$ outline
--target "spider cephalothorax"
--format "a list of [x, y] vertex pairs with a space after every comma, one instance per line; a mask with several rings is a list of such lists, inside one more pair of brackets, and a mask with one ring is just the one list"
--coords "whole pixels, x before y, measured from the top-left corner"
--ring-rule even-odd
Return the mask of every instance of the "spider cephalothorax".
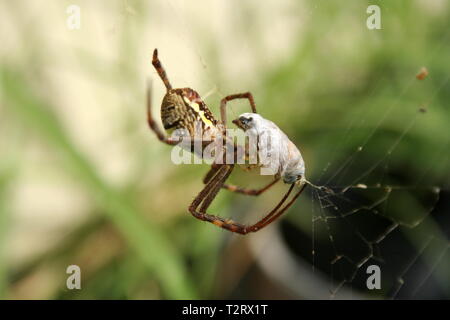
[[[238, 127], [253, 135], [257, 142], [259, 151], [268, 151], [270, 155], [278, 157], [278, 163], [268, 162], [260, 157], [258, 166], [264, 169], [271, 169], [275, 165], [277, 169], [266, 173], [275, 177], [273, 181], [261, 189], [249, 189], [227, 184], [225, 182], [234, 169], [234, 163], [220, 162], [215, 162], [203, 180], [206, 185], [189, 206], [190, 213], [197, 218], [233, 232], [244, 234], [257, 231], [271, 223], [287, 210], [299, 196], [305, 188], [304, 177], [304, 163], [299, 151], [287, 137], [276, 125], [257, 114], [255, 103], [252, 94], [248, 92], [230, 95], [222, 99], [220, 108], [221, 120], [216, 120], [197, 92], [189, 88], [173, 89], [164, 70], [158, 58], [158, 53], [155, 48], [152, 63], [164, 83], [167, 90], [161, 106], [161, 118], [164, 128], [168, 131], [178, 129], [186, 131], [191, 137], [195, 137], [196, 126], [200, 125], [203, 132], [201, 144], [204, 149], [213, 139], [222, 139], [227, 140], [224, 146], [230, 145], [226, 135], [226, 103], [235, 99], [248, 99], [253, 113], [245, 113], [238, 119], [233, 121]], [[281, 178], [287, 183], [291, 184], [290, 188], [278, 204], [262, 219], [256, 223], [248, 226], [210, 214], [205, 213], [221, 188], [242, 194], [256, 196], [266, 191]], [[169, 138], [159, 127], [154, 120], [151, 113], [151, 93], [148, 89], [147, 105], [148, 109], [148, 124], [155, 133], [160, 141], [170, 145], [179, 144], [179, 140]], [[300, 189], [290, 201], [285, 204], [295, 185], [300, 185]], [[192, 152], [194, 149], [195, 138], [190, 146]], [[237, 150], [240, 146], [234, 144], [232, 149]], [[247, 156], [247, 147], [243, 153]], [[269, 144], [265, 142], [268, 137]]]

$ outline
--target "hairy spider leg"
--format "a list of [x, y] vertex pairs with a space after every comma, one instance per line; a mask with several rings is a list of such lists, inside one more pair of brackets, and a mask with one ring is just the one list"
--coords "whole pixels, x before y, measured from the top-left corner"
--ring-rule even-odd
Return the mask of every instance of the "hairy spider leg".
[[221, 114], [221, 118], [222, 122], [226, 125], [227, 119], [226, 108], [227, 102], [237, 99], [248, 99], [253, 113], [257, 113], [256, 108], [255, 102], [253, 96], [250, 92], [245, 92], [247, 93], [242, 93], [229, 95], [225, 97], [221, 100], [220, 110]]
[[[295, 201], [303, 191], [307, 184], [303, 185], [300, 190], [284, 207], [280, 209], [291, 193], [295, 185], [293, 183], [285, 195], [273, 210], [268, 213], [265, 217], [253, 225], [247, 226], [233, 221], [229, 219], [225, 219], [217, 216], [205, 213], [209, 206], [217, 195], [224, 182], [229, 176], [233, 169], [233, 165], [221, 165], [216, 171], [216, 173], [205, 186], [203, 190], [199, 193], [190, 206], [189, 209], [192, 215], [198, 219], [212, 223], [217, 226], [230, 231], [244, 235], [251, 232], [256, 232], [268, 225], [283, 214]], [[198, 212], [197, 209], [200, 204], [202, 204]]]
[[[261, 188], [257, 189], [252, 189], [240, 187], [232, 184], [223, 184], [221, 188], [226, 189], [232, 192], [238, 193], [251, 196], [258, 196], [263, 193], [269, 189], [281, 179], [277, 178], [265, 186]], [[218, 169], [218, 165], [217, 164], [213, 164], [210, 170], [205, 176], [203, 180], [204, 185], [210, 181], [210, 180], [214, 175]]]
[[158, 52], [156, 48], [153, 53], [152, 64], [155, 68], [158, 74], [164, 83], [165, 86], [167, 90], [168, 91], [172, 89], [172, 87], [170, 83], [164, 68], [161, 63], [158, 57]]

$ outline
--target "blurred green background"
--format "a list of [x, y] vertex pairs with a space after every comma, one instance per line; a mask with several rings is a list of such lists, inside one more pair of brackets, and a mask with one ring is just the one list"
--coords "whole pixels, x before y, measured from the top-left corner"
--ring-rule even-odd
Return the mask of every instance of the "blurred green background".
[[[345, 298], [450, 298], [449, 232], [449, 198], [450, 4], [447, 0], [345, 1], [332, 0], [232, 1], [91, 1], [0, 1], [0, 90], [0, 297], [7, 299], [138, 299], [241, 298], [264, 299]], [[146, 125], [145, 94], [147, 80], [152, 81], [154, 114], [158, 115], [164, 87], [151, 65], [151, 52], [158, 47], [161, 60], [174, 87], [191, 87], [199, 92], [217, 116], [220, 98], [232, 93], [252, 91], [260, 114], [278, 124], [301, 149], [310, 181], [345, 192], [334, 197], [310, 188], [280, 221], [255, 234], [244, 236], [234, 235], [191, 217], [186, 208], [202, 187], [202, 178], [209, 168], [205, 165], [175, 165], [170, 161], [171, 148], [160, 143]], [[281, 184], [272, 191], [257, 198], [221, 192], [210, 211], [246, 223], [254, 222], [273, 207], [287, 187]], [[248, 187], [262, 185], [268, 178], [235, 169], [231, 181]], [[366, 267], [371, 264], [379, 264], [382, 274], [382, 290], [366, 290]], [[82, 290], [66, 289], [66, 267], [77, 264], [82, 270]], [[373, 3], [381, 7], [381, 30], [368, 30], [366, 8]], [[81, 28], [72, 30], [67, 26], [70, 4], [80, 7]], [[250, 109], [245, 102], [233, 102], [229, 120]], [[415, 76], [425, 66], [430, 76], [420, 81]], [[346, 188], [364, 183], [368, 188]]]

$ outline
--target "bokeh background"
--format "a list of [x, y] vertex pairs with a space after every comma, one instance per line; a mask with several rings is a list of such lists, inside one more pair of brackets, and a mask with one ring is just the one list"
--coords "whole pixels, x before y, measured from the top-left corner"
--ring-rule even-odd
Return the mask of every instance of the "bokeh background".
[[[447, 0], [345, 1], [334, 0], [230, 1], [95, 1], [90, 0], [0, 1], [0, 297], [6, 299], [181, 299], [195, 298], [310, 299], [446, 299], [450, 298], [449, 231], [449, 198], [450, 4]], [[335, 196], [309, 188], [280, 221], [255, 234], [244, 236], [234, 235], [191, 217], [186, 209], [201, 187], [207, 165], [175, 165], [170, 161], [171, 148], [160, 143], [146, 125], [145, 92], [148, 81], [153, 82], [153, 114], [158, 115], [164, 87], [151, 65], [151, 52], [157, 47], [173, 87], [191, 87], [199, 92], [216, 115], [221, 97], [233, 93], [252, 91], [260, 113], [278, 124], [303, 151], [309, 181], [335, 189]], [[210, 211], [243, 222], [254, 222], [273, 207], [287, 187], [282, 184], [258, 198], [221, 192]], [[231, 181], [247, 187], [258, 187], [270, 179], [235, 169]], [[66, 267], [77, 264], [82, 270], [82, 290], [66, 289]], [[374, 263], [381, 268], [381, 290], [366, 289], [367, 267]], [[381, 7], [381, 30], [368, 30], [366, 8], [373, 3]], [[81, 28], [72, 30], [68, 26], [70, 4], [80, 6]], [[249, 110], [246, 101], [232, 103], [229, 120]], [[425, 66], [430, 74], [420, 81], [415, 75]]]

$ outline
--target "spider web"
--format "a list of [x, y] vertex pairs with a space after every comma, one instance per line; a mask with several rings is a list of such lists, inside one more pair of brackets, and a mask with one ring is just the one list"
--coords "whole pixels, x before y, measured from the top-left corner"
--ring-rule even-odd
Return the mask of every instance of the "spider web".
[[[334, 150], [329, 160], [317, 179], [317, 184], [326, 186], [330, 190], [313, 189], [311, 193], [312, 211], [312, 240], [311, 263], [314, 270], [318, 267], [330, 275], [330, 298], [339, 297], [340, 288], [347, 286], [367, 291], [366, 280], [369, 276], [365, 271], [370, 264], [380, 266], [382, 280], [381, 291], [383, 296], [391, 299], [402, 298], [432, 297], [432, 293], [420, 294], [431, 281], [448, 298], [449, 280], [448, 268], [444, 267], [449, 257], [449, 248], [448, 235], [444, 234], [436, 224], [434, 214], [444, 214], [437, 208], [442, 192], [448, 192], [448, 187], [433, 183], [427, 176], [431, 166], [448, 165], [448, 140], [430, 161], [424, 164], [422, 172], [414, 173], [413, 177], [396, 177], [396, 168], [391, 168], [390, 163], [395, 161], [397, 151], [426, 115], [426, 111], [418, 106], [413, 107], [414, 113], [405, 116], [405, 126], [401, 132], [382, 147], [377, 158], [370, 161], [362, 161], [365, 157], [364, 151], [377, 139], [378, 129], [387, 119], [396, 106], [395, 102], [387, 109], [374, 129], [359, 139], [363, 143], [356, 143], [349, 155], [342, 157], [336, 155], [339, 146], [347, 145], [348, 135], [355, 134], [367, 117], [361, 116], [365, 111], [364, 107], [345, 132]], [[424, 105], [431, 108], [433, 98], [448, 82], [448, 77]], [[325, 241], [316, 239], [316, 234], [326, 234]], [[405, 88], [399, 99], [408, 91], [414, 78]], [[354, 124], [355, 120], [359, 120], [360, 126]]]

